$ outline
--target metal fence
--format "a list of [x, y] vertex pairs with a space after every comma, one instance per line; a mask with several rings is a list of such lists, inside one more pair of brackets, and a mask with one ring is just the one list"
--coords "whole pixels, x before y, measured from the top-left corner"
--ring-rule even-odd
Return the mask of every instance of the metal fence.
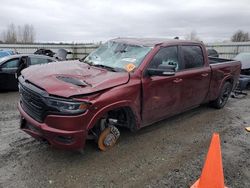
[[[83, 58], [99, 46], [101, 44], [0, 44], [0, 49], [11, 49], [15, 50], [20, 53], [34, 53], [37, 49], [41, 48], [50, 49], [56, 53], [58, 49], [63, 48], [72, 53], [67, 56], [69, 58]], [[227, 42], [223, 43], [210, 43], [206, 44], [207, 48], [212, 49], [214, 49], [219, 53], [220, 57], [230, 59], [236, 56], [238, 53], [243, 52], [250, 52], [250, 42]]]
[[42, 48], [49, 49], [56, 53], [58, 50], [58, 49], [62, 48], [68, 51], [68, 52], [72, 52], [66, 57], [70, 59], [81, 58], [85, 57], [87, 55], [99, 46], [99, 44], [0, 44], [0, 49], [10, 49], [14, 50], [19, 53], [33, 53], [38, 49]]
[[211, 49], [215, 49], [219, 54], [219, 57], [230, 59], [234, 58], [238, 53], [243, 52], [250, 52], [250, 42], [227, 42], [223, 43], [212, 43], [206, 44], [207, 48]]

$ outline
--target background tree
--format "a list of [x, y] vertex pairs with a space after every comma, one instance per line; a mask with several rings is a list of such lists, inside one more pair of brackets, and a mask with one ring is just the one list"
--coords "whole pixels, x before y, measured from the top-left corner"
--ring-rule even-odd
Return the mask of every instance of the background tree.
[[239, 31], [235, 32], [231, 38], [231, 41], [234, 42], [244, 42], [249, 41], [249, 33], [247, 32], [241, 31], [243, 30], [237, 30]]
[[3, 36], [3, 41], [6, 43], [15, 43], [17, 42], [17, 38], [16, 29], [15, 25], [13, 23], [9, 25], [5, 31], [4, 30], [2, 34]]
[[33, 25], [26, 24], [22, 26], [18, 25], [17, 28], [12, 22], [2, 34], [3, 42], [8, 43], [34, 43], [35, 39], [35, 31]]
[[184, 37], [186, 38], [184, 39], [189, 40], [196, 41], [200, 41], [200, 38], [198, 36], [196, 31], [194, 30], [192, 31]]
[[35, 36], [34, 27], [31, 25], [25, 24], [22, 28], [22, 37], [20, 41], [23, 43], [33, 43], [34, 41]]

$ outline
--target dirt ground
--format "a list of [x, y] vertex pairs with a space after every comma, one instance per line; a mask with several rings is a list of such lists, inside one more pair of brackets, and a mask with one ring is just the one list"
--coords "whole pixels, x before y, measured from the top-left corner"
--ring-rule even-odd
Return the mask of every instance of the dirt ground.
[[245, 188], [250, 187], [250, 134], [244, 130], [245, 126], [250, 126], [250, 96], [240, 99], [230, 99], [225, 108], [221, 110], [217, 110], [204, 106], [160, 122], [149, 127], [142, 129], [136, 133], [131, 133], [126, 130], [122, 130], [118, 144], [111, 150], [107, 152], [99, 152], [94, 142], [88, 141], [84, 155], [74, 152], [57, 150], [35, 140], [28, 135], [19, 130], [19, 115], [16, 106], [19, 97], [17, 92], [0, 93], [0, 187], [118, 187], [189, 187], [199, 177], [210, 142], [213, 131], [220, 133], [223, 159], [225, 182], [228, 187], [241, 188]]

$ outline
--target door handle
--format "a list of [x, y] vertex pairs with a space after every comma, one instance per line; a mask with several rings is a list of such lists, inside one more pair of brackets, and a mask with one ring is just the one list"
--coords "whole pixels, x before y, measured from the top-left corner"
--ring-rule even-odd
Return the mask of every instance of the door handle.
[[183, 79], [179, 78], [177, 78], [172, 81], [175, 83], [179, 83], [183, 81]]
[[203, 77], [207, 77], [208, 75], [208, 73], [202, 73], [201, 76]]

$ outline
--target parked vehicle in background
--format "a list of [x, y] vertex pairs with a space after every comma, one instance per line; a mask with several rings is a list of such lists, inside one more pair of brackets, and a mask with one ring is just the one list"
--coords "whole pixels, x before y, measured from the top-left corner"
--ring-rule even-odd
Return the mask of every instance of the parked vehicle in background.
[[248, 52], [243, 52], [245, 53], [240, 53], [233, 59], [240, 61], [242, 63], [241, 72], [240, 76], [239, 81], [238, 89], [241, 91], [246, 89], [250, 89], [250, 53]]
[[66, 50], [62, 48], [58, 49], [57, 53], [56, 53], [49, 49], [45, 49], [41, 48], [34, 52], [34, 54], [44, 55], [48, 56], [53, 57], [61, 61], [66, 60], [67, 55], [70, 54], [72, 53], [70, 52], [69, 52]]
[[49, 49], [44, 49], [42, 48], [37, 50], [33, 53], [36, 54], [40, 55], [44, 55], [52, 57], [56, 54], [51, 50]]
[[207, 49], [207, 52], [208, 56], [215, 57], [219, 57], [219, 53], [214, 49]]
[[241, 64], [239, 61], [208, 57], [204, 44], [199, 42], [177, 40], [132, 38], [118, 38], [107, 42], [90, 54], [82, 61], [61, 62], [59, 67], [56, 63], [38, 67], [31, 67], [23, 71], [19, 78], [21, 99], [18, 106], [21, 116], [21, 129], [32, 136], [41, 140], [45, 140], [53, 146], [66, 149], [84, 149], [86, 139], [95, 139], [100, 150], [107, 150], [115, 144], [120, 135], [119, 128], [124, 127], [134, 131], [153, 123], [196, 107], [204, 103], [209, 103], [216, 108], [223, 108], [227, 101], [239, 78]]
[[234, 59], [240, 61], [241, 61], [242, 66], [241, 69], [241, 74], [246, 75], [250, 75], [250, 53], [248, 52], [243, 52], [245, 53], [240, 53], [236, 56], [235, 57]]
[[0, 50], [0, 58], [3, 57], [16, 54], [13, 50]]
[[11, 55], [0, 58], [0, 90], [17, 90], [18, 88], [18, 80], [17, 78], [20, 74], [22, 70], [32, 65], [43, 64], [45, 64], [58, 61], [54, 58], [42, 55], [26, 54], [18, 54], [16, 55]]
[[59, 48], [57, 52], [54, 56], [54, 57], [61, 61], [67, 60], [66, 59], [67, 55], [70, 54], [72, 54], [66, 50], [62, 48], [60, 48], [60, 50]]

